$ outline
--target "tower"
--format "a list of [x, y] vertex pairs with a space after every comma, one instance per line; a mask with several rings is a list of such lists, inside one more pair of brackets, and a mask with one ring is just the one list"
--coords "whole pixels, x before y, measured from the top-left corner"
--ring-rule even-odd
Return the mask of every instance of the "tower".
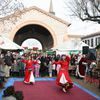
[[50, 4], [49, 13], [53, 14], [54, 16], [55, 14], [55, 12], [53, 10], [53, 5], [52, 0], [50, 0]]

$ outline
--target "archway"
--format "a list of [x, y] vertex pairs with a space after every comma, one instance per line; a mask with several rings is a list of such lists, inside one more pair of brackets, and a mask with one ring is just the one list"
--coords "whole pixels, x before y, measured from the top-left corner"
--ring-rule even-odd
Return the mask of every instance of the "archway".
[[32, 38], [25, 40], [22, 44], [21, 46], [24, 47], [29, 47], [27, 48], [32, 49], [34, 47], [36, 47], [40, 50], [42, 50], [42, 46], [40, 42], [37, 40], [33, 38]]
[[54, 40], [51, 34], [48, 30], [49, 29], [47, 29], [44, 27], [40, 25], [35, 24], [32, 24], [24, 26], [17, 31], [14, 37], [13, 41], [18, 44], [21, 45], [23, 42], [24, 41], [27, 39], [31, 38], [38, 39], [36, 40], [40, 41], [41, 45], [42, 43], [43, 50], [49, 49], [53, 47], [54, 43]]

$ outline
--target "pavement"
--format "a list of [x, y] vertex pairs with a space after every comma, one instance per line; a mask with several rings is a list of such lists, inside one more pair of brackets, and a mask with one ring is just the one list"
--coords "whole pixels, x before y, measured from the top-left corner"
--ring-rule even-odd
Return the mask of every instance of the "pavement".
[[[98, 89], [98, 85], [95, 85], [88, 82], [86, 82], [82, 79], [78, 79], [73, 76], [71, 76], [71, 78], [76, 86], [80, 88], [86, 92], [87, 92], [93, 96], [97, 98], [97, 100], [100, 100], [100, 90]], [[13, 85], [15, 81], [23, 81], [23, 78], [9, 78], [7, 82], [5, 84], [5, 88], [7, 88], [9, 86]], [[44, 81], [48, 80], [51, 81], [57, 79], [55, 78], [49, 78], [45, 77], [47, 78], [36, 78], [36, 81], [40, 81], [40, 80]], [[2, 97], [3, 91], [4, 90], [3, 88], [0, 92], [0, 98]], [[0, 100], [1, 100], [2, 99], [0, 99]]]
[[98, 96], [100, 96], [100, 91], [98, 87], [98, 85], [96, 85], [96, 84], [84, 81], [84, 79], [77, 79], [76, 77], [72, 76], [71, 77], [73, 81], [73, 82], [77, 84], [90, 91]]

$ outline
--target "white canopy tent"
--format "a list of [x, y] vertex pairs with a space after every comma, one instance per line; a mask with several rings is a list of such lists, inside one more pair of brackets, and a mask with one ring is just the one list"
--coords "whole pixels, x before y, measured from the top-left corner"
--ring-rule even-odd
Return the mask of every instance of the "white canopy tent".
[[92, 49], [94, 48], [81, 41], [77, 44], [77, 45], [75, 49], [78, 50], [82, 50], [83, 46], [87, 46], [91, 49]]
[[0, 35], [0, 49], [11, 50], [16, 50], [21, 49], [19, 50], [23, 49], [23, 48], [15, 43], [9, 39], [5, 37]]
[[[64, 42], [64, 43], [57, 46], [51, 49], [56, 50], [57, 53], [60, 54], [58, 53], [63, 54], [69, 54], [70, 51], [74, 51], [72, 52], [77, 51], [82, 51], [83, 46], [88, 46], [88, 45], [83, 42], [80, 40], [81, 41], [69, 40], [71, 41]], [[89, 45], [89, 48], [93, 48], [91, 47]]]
[[[88, 45], [81, 41], [69, 40], [71, 41], [64, 42], [64, 43], [57, 46], [51, 49], [58, 50], [68, 50], [66, 51], [75, 50], [82, 50], [83, 45], [84, 46], [88, 46]], [[89, 46], [89, 48], [93, 48], [91, 47]]]

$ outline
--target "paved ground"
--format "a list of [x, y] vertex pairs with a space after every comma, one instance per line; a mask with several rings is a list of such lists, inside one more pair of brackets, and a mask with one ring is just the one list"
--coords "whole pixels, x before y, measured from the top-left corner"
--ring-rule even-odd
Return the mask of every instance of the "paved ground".
[[97, 95], [100, 96], [100, 90], [98, 89], [98, 85], [94, 85], [93, 83], [86, 82], [82, 79], [78, 79], [73, 76], [71, 77], [73, 81], [74, 82], [78, 84], [92, 92]]
[[[80, 88], [76, 86], [73, 87], [70, 91], [70, 92], [65, 93], [60, 89], [62, 88], [59, 88], [56, 84], [55, 80], [51, 81], [37, 81], [35, 85], [27, 85], [25, 84], [21, 81], [16, 81], [14, 82], [14, 86], [16, 91], [22, 91], [24, 96], [24, 100], [34, 100], [32, 99], [37, 100], [75, 100], [73, 99], [77, 100], [81, 100], [79, 99], [84, 100], [98, 100], [97, 98], [89, 94], [85, 91], [84, 91]], [[47, 94], [49, 95], [46, 95]]]
[[[74, 83], [75, 82], [77, 84], [78, 84], [83, 87], [92, 92], [98, 96], [100, 96], [100, 90], [99, 90], [97, 85], [91, 84], [87, 82], [84, 82], [84, 80], [75, 78], [76, 77], [72, 76], [71, 77]], [[8, 84], [11, 84], [12, 82], [12, 85], [14, 81], [12, 77], [5, 85], [6, 87], [10, 85]], [[17, 78], [18, 80], [20, 79], [18, 78]], [[22, 79], [19, 80], [22, 81]], [[0, 91], [1, 93], [1, 88]], [[45, 78], [44, 79], [45, 81]], [[48, 77], [48, 79], [49, 79], [49, 78]], [[54, 79], [55, 79], [55, 78], [54, 77]], [[37, 80], [38, 80], [38, 79], [37, 78]], [[42, 78], [42, 80], [43, 80], [43, 79]]]

